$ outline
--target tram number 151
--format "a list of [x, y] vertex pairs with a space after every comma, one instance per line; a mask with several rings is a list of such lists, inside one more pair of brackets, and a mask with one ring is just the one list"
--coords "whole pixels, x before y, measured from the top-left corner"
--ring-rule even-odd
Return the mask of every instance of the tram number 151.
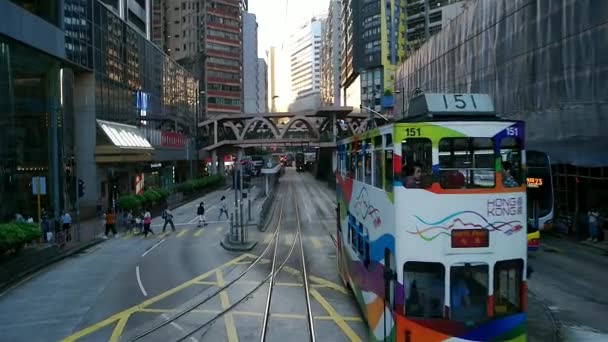
[[445, 109], [455, 108], [460, 109], [466, 109], [472, 107], [473, 109], [477, 109], [477, 105], [474, 97], [472, 93], [467, 95], [463, 94], [451, 94], [449, 95], [442, 95], [445, 107]]
[[410, 127], [412, 128], [405, 128], [405, 135], [408, 137], [417, 137], [421, 135], [421, 130], [420, 128], [416, 128]]

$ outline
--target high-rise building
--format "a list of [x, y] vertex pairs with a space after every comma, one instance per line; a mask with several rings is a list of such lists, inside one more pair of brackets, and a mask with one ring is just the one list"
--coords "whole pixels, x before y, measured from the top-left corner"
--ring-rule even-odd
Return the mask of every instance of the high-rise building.
[[258, 94], [259, 90], [258, 88], [260, 83], [258, 69], [258, 26], [255, 14], [246, 12], [243, 17], [243, 83], [244, 103], [243, 107], [245, 113], [253, 113], [258, 112], [259, 104]]
[[258, 105], [257, 112], [260, 113], [265, 113], [269, 111], [268, 104], [268, 69], [266, 61], [262, 58], [258, 58], [258, 93], [257, 100]]
[[267, 53], [268, 63], [268, 101], [270, 105], [270, 112], [276, 112], [277, 108], [276, 101], [278, 96], [278, 92], [276, 87], [277, 81], [276, 73], [277, 63], [277, 48], [273, 46], [268, 49]]
[[405, 8], [406, 20], [405, 26], [406, 30], [406, 50], [410, 53], [414, 51], [422, 45], [429, 37], [438, 32], [452, 19], [462, 12], [466, 3], [464, 0], [409, 0]]
[[114, 11], [118, 16], [129, 24], [140, 33], [144, 35], [147, 39], [151, 39], [151, 7], [150, 0], [99, 0], [104, 4]]
[[47, 183], [47, 192], [40, 203], [56, 218], [63, 210], [76, 211], [76, 183], [84, 182], [84, 194], [79, 199], [81, 217], [93, 217], [98, 204], [105, 209], [117, 204], [119, 196], [157, 187], [170, 187], [191, 177], [193, 157], [192, 150], [199, 92], [196, 78], [158, 48], [149, 40], [143, 25], [137, 23], [133, 15], [145, 18], [138, 9], [149, 8], [149, 1], [64, 0], [60, 1], [16, 1], [0, 0], [0, 12], [4, 23], [0, 27], [0, 149], [0, 221], [14, 218], [15, 213], [35, 213], [37, 209], [36, 199], [31, 194], [32, 176], [42, 176]]
[[243, 57], [243, 14], [247, 9], [247, 0], [211, 0], [207, 1], [204, 21], [205, 25], [205, 74], [207, 102], [207, 115], [234, 114], [243, 113], [243, 71], [242, 67]]
[[202, 116], [224, 114], [234, 114], [241, 113], [243, 109], [243, 54], [243, 14], [247, 8], [247, 0], [152, 0], [153, 41], [159, 45], [162, 49], [201, 80], [200, 88], [204, 93], [202, 104]]
[[[394, 0], [342, 0], [342, 20], [341, 31], [343, 36], [341, 77], [342, 86], [345, 96], [346, 105], [367, 108], [377, 111], [390, 111], [393, 107], [391, 99], [395, 89], [394, 79], [395, 69], [405, 59], [405, 11], [406, 1]], [[356, 99], [359, 103], [348, 103], [350, 98]], [[360, 93], [355, 96], [356, 90], [352, 87], [360, 87]]]
[[324, 19], [314, 17], [299, 28], [288, 40], [290, 59], [291, 90], [292, 94], [292, 103], [289, 108], [294, 111], [313, 109], [320, 107], [321, 50], [322, 40], [321, 36], [323, 27]]
[[341, 41], [342, 33], [340, 29], [341, 19], [341, 0], [331, 0], [330, 2], [327, 19], [323, 28], [322, 38], [321, 61], [321, 104], [325, 106], [332, 105], [342, 105], [341, 94]]

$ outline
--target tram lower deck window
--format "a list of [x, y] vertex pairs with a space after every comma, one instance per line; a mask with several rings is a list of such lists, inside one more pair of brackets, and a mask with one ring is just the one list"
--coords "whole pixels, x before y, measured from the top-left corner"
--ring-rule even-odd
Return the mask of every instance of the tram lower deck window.
[[488, 265], [480, 263], [474, 265], [466, 263], [452, 266], [450, 272], [450, 319], [457, 321], [471, 323], [476, 323], [485, 320], [488, 316], [487, 302], [489, 293], [488, 288]]
[[522, 306], [521, 289], [523, 278], [523, 260], [519, 259], [496, 262], [494, 269], [494, 296], [495, 300], [494, 307], [494, 312], [497, 316], [521, 312]]
[[406, 316], [413, 317], [436, 318], [443, 318], [443, 310], [445, 303], [444, 296], [445, 290], [445, 268], [441, 263], [419, 262], [407, 262], [404, 266], [404, 286], [406, 302], [404, 308]]

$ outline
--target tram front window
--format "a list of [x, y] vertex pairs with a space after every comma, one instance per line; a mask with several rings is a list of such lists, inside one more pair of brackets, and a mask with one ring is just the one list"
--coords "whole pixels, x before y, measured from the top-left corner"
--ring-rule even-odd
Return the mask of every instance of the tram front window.
[[489, 188], [493, 188], [495, 184], [494, 149], [493, 141], [489, 138], [442, 138], [439, 144], [439, 171], [440, 185], [445, 189]]
[[488, 265], [482, 264], [473, 265], [468, 263], [454, 266], [451, 267], [450, 280], [450, 316], [452, 320], [463, 322], [471, 325], [484, 320], [487, 318], [488, 278]]
[[432, 318], [443, 318], [444, 299], [445, 287], [445, 270], [443, 265], [439, 263], [419, 262], [407, 262], [404, 266], [404, 276], [405, 296], [406, 300], [405, 307], [405, 315], [409, 317]]
[[424, 138], [409, 138], [402, 141], [402, 157], [404, 162], [402, 166], [402, 183], [407, 188], [427, 188], [431, 186], [432, 182], [432, 143], [430, 139]]

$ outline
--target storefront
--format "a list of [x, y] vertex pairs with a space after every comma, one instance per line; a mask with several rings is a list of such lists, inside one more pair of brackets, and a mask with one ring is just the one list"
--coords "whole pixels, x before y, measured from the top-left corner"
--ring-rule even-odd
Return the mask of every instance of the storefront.
[[103, 208], [114, 207], [118, 198], [123, 195], [136, 192], [137, 178], [141, 173], [141, 165], [150, 165], [153, 161], [154, 148], [137, 127], [103, 120], [97, 120], [97, 143], [95, 149], [95, 160], [98, 166], [98, 179], [100, 186], [100, 200]]

